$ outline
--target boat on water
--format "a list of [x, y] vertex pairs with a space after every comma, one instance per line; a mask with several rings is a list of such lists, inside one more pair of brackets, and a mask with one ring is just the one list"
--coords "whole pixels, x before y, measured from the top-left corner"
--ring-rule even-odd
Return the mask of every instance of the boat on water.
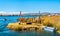
[[54, 32], [55, 28], [51, 27], [43, 26], [43, 28], [45, 31]]

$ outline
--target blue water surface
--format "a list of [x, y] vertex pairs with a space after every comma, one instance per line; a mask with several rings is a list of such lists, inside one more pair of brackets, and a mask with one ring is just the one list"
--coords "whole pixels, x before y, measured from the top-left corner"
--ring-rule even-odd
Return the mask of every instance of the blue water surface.
[[20, 30], [20, 32], [12, 31], [5, 27], [9, 24], [7, 23], [16, 22], [17, 22], [17, 19], [22, 17], [23, 18], [27, 18], [31, 17], [29, 18], [38, 17], [36, 16], [0, 16], [0, 36], [60, 36], [60, 34], [55, 33], [51, 32], [47, 32], [45, 31], [41, 32], [33, 31], [25, 31], [21, 32]]

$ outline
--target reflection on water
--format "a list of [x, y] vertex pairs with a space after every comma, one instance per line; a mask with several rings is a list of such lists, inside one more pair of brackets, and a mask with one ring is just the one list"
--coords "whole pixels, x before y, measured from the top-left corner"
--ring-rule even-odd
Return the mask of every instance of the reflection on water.
[[50, 32], [44, 32], [46, 31], [41, 32], [33, 31], [23, 31], [19, 32], [9, 31], [2, 31], [4, 32], [0, 32], [0, 36], [60, 36], [60, 35], [54, 34]]
[[[11, 31], [6, 28], [7, 24], [11, 22], [17, 22], [17, 18], [19, 18], [19, 16], [0, 16], [0, 36], [60, 36], [59, 34], [56, 33], [53, 33], [53, 32], [43, 31], [43, 32], [37, 32], [37, 31], [20, 31], [21, 32]], [[2, 18], [5, 18], [8, 19], [5, 21], [2, 20]], [[26, 16], [21, 16], [21, 17], [26, 17]], [[28, 16], [28, 17], [33, 17], [33, 16]], [[35, 16], [34, 16], [35, 17]]]

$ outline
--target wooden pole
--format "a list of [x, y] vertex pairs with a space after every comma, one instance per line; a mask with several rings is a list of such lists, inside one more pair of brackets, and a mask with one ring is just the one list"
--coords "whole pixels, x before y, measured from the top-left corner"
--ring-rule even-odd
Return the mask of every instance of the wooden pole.
[[40, 17], [40, 10], [39, 12], [39, 19]]
[[41, 22], [40, 11], [39, 12], [39, 21], [41, 25]]
[[20, 12], [20, 17], [21, 15], [21, 10]]

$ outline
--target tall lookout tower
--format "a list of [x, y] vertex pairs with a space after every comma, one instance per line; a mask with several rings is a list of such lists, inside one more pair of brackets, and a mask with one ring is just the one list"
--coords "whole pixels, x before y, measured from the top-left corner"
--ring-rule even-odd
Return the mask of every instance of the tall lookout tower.
[[40, 10], [38, 13], [39, 21], [40, 25], [42, 22], [42, 20], [40, 14]]
[[22, 15], [20, 10], [18, 17], [19, 16], [21, 19], [21, 15]]
[[39, 19], [40, 17], [40, 10], [38, 16], [39, 14]]
[[20, 17], [21, 15], [21, 10], [19, 15]]

